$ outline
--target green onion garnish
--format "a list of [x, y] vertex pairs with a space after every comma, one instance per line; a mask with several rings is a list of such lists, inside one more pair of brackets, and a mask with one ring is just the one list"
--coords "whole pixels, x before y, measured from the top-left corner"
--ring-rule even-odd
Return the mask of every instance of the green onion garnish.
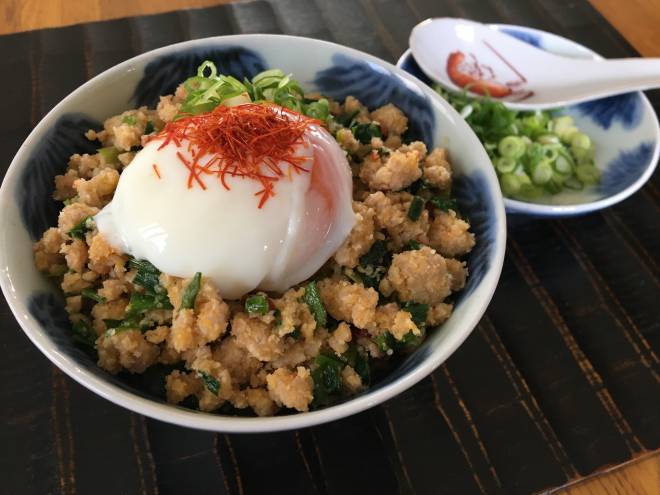
[[459, 112], [476, 133], [490, 157], [498, 174], [503, 194], [508, 197], [525, 200], [537, 200], [543, 193], [557, 194], [565, 189], [580, 189], [585, 185], [596, 185], [600, 179], [600, 171], [593, 165], [594, 147], [592, 140], [577, 128], [571, 116], [554, 116], [551, 111], [520, 112], [508, 109], [500, 102], [485, 98], [471, 98], [466, 92], [449, 93], [436, 86], [436, 90]]
[[382, 136], [381, 130], [379, 125], [373, 122], [369, 123], [361, 124], [354, 124], [351, 128], [352, 133], [359, 142], [363, 144], [367, 144], [371, 143], [371, 138], [376, 137], [381, 138]]
[[308, 306], [316, 322], [318, 327], [324, 327], [327, 322], [327, 313], [320, 296], [319, 290], [315, 281], [311, 281], [307, 285], [302, 299]]
[[258, 316], [265, 315], [269, 310], [269, 305], [268, 300], [266, 295], [262, 293], [258, 293], [247, 297], [245, 301], [245, 309], [250, 316]]
[[404, 246], [404, 251], [407, 250], [418, 250], [421, 248], [421, 244], [417, 241], [413, 239], [410, 239]]
[[418, 328], [424, 328], [429, 309], [429, 305], [427, 304], [413, 302], [409, 301], [404, 304], [401, 309], [410, 313], [413, 321]]
[[93, 221], [93, 216], [88, 216], [84, 218], [70, 230], [68, 231], [68, 235], [73, 238], [82, 240], [85, 236], [86, 232], [90, 229], [88, 222]]
[[110, 164], [111, 163], [117, 163], [118, 159], [118, 155], [122, 152], [113, 146], [108, 147], [100, 148], [96, 151], [99, 153], [106, 163]]
[[413, 196], [407, 215], [411, 220], [415, 221], [419, 220], [420, 217], [424, 209], [425, 203], [425, 199], [419, 196]]
[[106, 299], [93, 290], [89, 289], [82, 289], [81, 291], [81, 295], [87, 298], [95, 301], [98, 303], [105, 303]]
[[90, 326], [86, 320], [81, 319], [72, 324], [73, 340], [83, 345], [93, 348], [95, 347], [96, 336], [93, 330]]
[[447, 212], [451, 210], [457, 211], [458, 210], [456, 202], [454, 199], [439, 197], [434, 197], [429, 201], [433, 206], [443, 211]]
[[205, 372], [201, 371], [197, 371], [196, 374], [202, 381], [207, 389], [213, 394], [217, 396], [220, 390], [220, 382], [216, 378], [209, 374]]
[[199, 272], [197, 272], [192, 279], [188, 284], [184, 290], [182, 297], [180, 309], [193, 309], [196, 298], [200, 289], [201, 284], [201, 280], [202, 274]]

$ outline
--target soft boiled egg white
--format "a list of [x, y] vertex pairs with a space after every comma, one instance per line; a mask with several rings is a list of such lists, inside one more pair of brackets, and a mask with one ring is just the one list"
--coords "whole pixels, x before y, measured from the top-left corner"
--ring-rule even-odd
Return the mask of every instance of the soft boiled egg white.
[[99, 230], [113, 246], [139, 259], [146, 259], [164, 273], [181, 277], [190, 277], [197, 271], [212, 279], [224, 299], [236, 299], [255, 289], [282, 292], [314, 274], [344, 242], [355, 222], [352, 206], [352, 182], [350, 169], [344, 153], [330, 134], [320, 126], [308, 126], [302, 145], [297, 145], [296, 154], [304, 157], [307, 173], [292, 173], [274, 183], [275, 193], [259, 210], [259, 197], [254, 195], [262, 188], [257, 180], [228, 176], [226, 181], [230, 189], [226, 190], [216, 176], [204, 177], [205, 191], [195, 183], [188, 188], [189, 171], [176, 156], [178, 152], [191, 162], [187, 141], [179, 147], [172, 143], [160, 148], [162, 139], [151, 140], [135, 157], [121, 175], [113, 200], [95, 218]]

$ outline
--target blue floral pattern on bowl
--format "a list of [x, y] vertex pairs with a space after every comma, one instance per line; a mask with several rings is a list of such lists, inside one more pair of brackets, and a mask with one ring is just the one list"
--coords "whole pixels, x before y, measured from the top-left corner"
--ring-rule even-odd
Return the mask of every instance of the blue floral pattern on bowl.
[[432, 146], [433, 142], [432, 138], [435, 127], [434, 117], [429, 105], [428, 98], [418, 91], [405, 85], [401, 79], [378, 66], [343, 55], [337, 54], [332, 59], [333, 65], [317, 74], [313, 82], [321, 93], [340, 101], [349, 95], [353, 95], [371, 110], [388, 103], [392, 103], [401, 109], [409, 118], [409, 129], [405, 137], [406, 139], [423, 141], [427, 146]]
[[625, 93], [627, 94], [617, 95], [590, 101], [578, 104], [576, 107], [583, 115], [588, 116], [596, 123], [605, 130], [609, 129], [614, 122], [619, 121], [624, 128], [630, 130], [636, 128], [641, 122], [644, 110], [642, 98], [639, 93]]
[[454, 183], [452, 187], [452, 193], [456, 198], [459, 212], [467, 212], [471, 230], [475, 234], [476, 243], [467, 259], [469, 274], [465, 288], [457, 296], [456, 301], [457, 305], [477, 287], [490, 267], [496, 234], [496, 224], [493, 211], [491, 206], [494, 200], [491, 196], [487, 184], [486, 178], [482, 171], [468, 175], [459, 175], [454, 178]]
[[654, 148], [654, 143], [646, 141], [641, 143], [635, 148], [628, 150], [622, 150], [617, 157], [607, 167], [601, 178], [599, 189], [604, 195], [610, 196], [618, 193], [624, 190], [633, 184], [636, 179], [640, 176], [653, 156]]
[[70, 114], [61, 117], [31, 154], [28, 165], [22, 172], [20, 181], [21, 186], [17, 191], [17, 199], [24, 224], [33, 240], [39, 239], [44, 231], [49, 227], [57, 224], [57, 217], [61, 205], [52, 198], [55, 176], [64, 173], [71, 155], [75, 153], [95, 153], [97, 145], [87, 139], [84, 134], [87, 130], [100, 128], [100, 124], [81, 114]]

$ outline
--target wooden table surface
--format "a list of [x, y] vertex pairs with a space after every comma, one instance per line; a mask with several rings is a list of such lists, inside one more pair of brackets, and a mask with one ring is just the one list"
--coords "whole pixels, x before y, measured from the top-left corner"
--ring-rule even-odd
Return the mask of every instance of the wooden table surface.
[[[172, 11], [183, 8], [205, 7], [230, 2], [230, 0], [23, 0], [1, 0], [0, 5], [0, 35], [49, 27], [56, 27], [85, 22]], [[655, 451], [623, 464], [611, 468], [569, 485], [555, 489], [552, 493], [564, 495], [656, 495], [660, 494], [660, 451]], [[660, 57], [660, 0], [626, 0], [624, 7], [622, 0], [588, 0], [626, 39], [643, 56]], [[562, 8], [562, 2], [556, 2], [556, 8]]]

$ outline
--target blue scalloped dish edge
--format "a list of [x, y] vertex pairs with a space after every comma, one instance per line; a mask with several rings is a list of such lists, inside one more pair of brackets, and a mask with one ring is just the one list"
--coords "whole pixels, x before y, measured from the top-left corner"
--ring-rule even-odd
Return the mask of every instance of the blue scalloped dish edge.
[[[409, 116], [410, 129], [405, 138], [422, 140], [431, 148], [436, 124], [430, 101], [423, 91], [413, 86], [407, 81], [377, 65], [337, 54], [332, 59], [333, 65], [319, 72], [313, 82], [320, 92], [339, 99], [352, 94], [371, 109], [390, 102], [396, 105]], [[36, 240], [50, 226], [55, 224], [59, 207], [51, 195], [54, 176], [63, 172], [70, 155], [74, 153], [94, 152], [95, 146], [83, 136], [88, 128], [100, 128], [100, 124], [81, 114], [71, 114], [61, 117], [41, 145], [35, 150], [21, 178], [21, 187], [16, 196], [23, 222], [32, 239]], [[169, 94], [207, 58], [216, 62], [220, 72], [231, 74], [240, 79], [251, 76], [269, 67], [258, 53], [240, 47], [216, 48], [208, 47], [181, 52], [154, 60], [146, 66], [144, 76], [135, 89], [132, 104], [154, 106], [160, 95]], [[495, 199], [490, 192], [485, 175], [480, 172], [456, 177], [454, 190], [460, 211], [468, 216], [477, 241], [467, 260], [470, 273], [466, 286], [454, 301], [457, 306], [462, 304], [480, 283], [492, 264], [496, 232], [495, 211]], [[63, 298], [57, 290], [53, 292], [40, 292], [32, 294], [28, 303], [29, 312], [41, 325], [60, 351], [72, 358], [89, 372], [123, 389], [152, 400], [163, 401], [162, 391], [146, 391], [143, 386], [133, 386], [134, 380], [126, 375], [111, 376], [97, 366], [92, 355], [75, 345], [70, 333], [70, 326], [64, 307]], [[423, 345], [383, 380], [365, 392], [385, 386], [423, 361], [430, 352], [429, 346]]]

